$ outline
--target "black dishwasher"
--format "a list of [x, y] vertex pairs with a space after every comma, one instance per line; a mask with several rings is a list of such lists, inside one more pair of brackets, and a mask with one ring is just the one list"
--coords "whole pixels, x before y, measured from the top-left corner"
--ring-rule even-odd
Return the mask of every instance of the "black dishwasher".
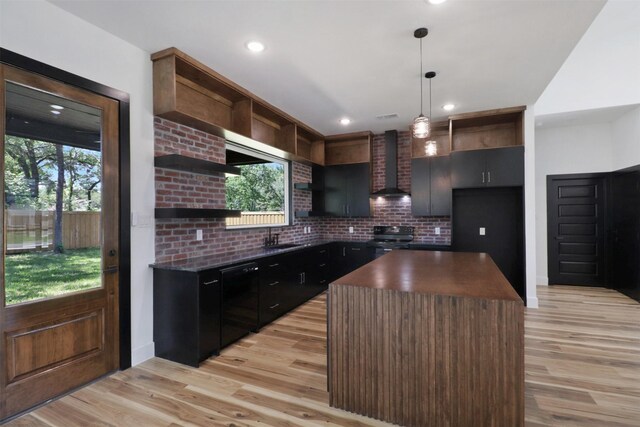
[[234, 342], [258, 328], [258, 265], [254, 263], [248, 263], [221, 270], [222, 280], [222, 315], [221, 346], [224, 347]]

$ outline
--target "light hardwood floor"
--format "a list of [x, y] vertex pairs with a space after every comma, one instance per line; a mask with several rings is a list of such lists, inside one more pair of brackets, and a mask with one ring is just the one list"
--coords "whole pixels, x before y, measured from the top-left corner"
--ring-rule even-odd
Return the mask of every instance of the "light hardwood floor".
[[[222, 426], [301, 426], [324, 425], [357, 426], [386, 424], [328, 407], [326, 387], [326, 335], [325, 296], [321, 295], [258, 333], [246, 338], [196, 369], [155, 358], [133, 368], [108, 377], [7, 424], [11, 426]], [[527, 309], [526, 315], [526, 426], [640, 426], [640, 304], [614, 291], [596, 288], [566, 287], [538, 287], [540, 309]]]

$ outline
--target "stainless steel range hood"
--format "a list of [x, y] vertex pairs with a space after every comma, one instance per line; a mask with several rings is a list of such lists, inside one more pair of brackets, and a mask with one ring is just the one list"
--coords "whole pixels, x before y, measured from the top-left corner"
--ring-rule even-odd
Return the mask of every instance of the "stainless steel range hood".
[[372, 197], [398, 197], [409, 196], [411, 194], [398, 188], [397, 183], [397, 130], [391, 130], [389, 131], [385, 131], [385, 187], [371, 194]]

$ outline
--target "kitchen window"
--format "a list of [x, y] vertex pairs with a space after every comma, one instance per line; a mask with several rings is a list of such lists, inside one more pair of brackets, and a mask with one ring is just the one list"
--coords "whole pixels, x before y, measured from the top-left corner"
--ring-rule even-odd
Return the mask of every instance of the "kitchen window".
[[291, 173], [290, 162], [271, 155], [231, 143], [226, 144], [226, 164], [241, 168], [241, 176], [228, 176], [225, 183], [226, 201], [227, 209], [241, 210], [241, 217], [227, 218], [226, 223], [228, 229], [263, 227], [289, 225], [290, 217], [290, 191]]

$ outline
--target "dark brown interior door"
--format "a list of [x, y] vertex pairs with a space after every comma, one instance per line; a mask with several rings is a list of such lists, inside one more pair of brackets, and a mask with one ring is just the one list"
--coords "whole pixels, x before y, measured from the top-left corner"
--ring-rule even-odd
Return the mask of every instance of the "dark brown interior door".
[[589, 175], [557, 176], [547, 176], [548, 244], [548, 264], [549, 284], [557, 284], [603, 286], [606, 278], [605, 259], [605, 177], [597, 174]]
[[21, 412], [118, 368], [118, 179], [118, 105], [116, 101], [34, 74], [6, 66], [0, 66], [0, 130], [3, 136], [0, 146], [0, 183], [5, 191], [0, 218], [3, 228], [1, 240], [3, 258], [0, 267], [0, 420]]

